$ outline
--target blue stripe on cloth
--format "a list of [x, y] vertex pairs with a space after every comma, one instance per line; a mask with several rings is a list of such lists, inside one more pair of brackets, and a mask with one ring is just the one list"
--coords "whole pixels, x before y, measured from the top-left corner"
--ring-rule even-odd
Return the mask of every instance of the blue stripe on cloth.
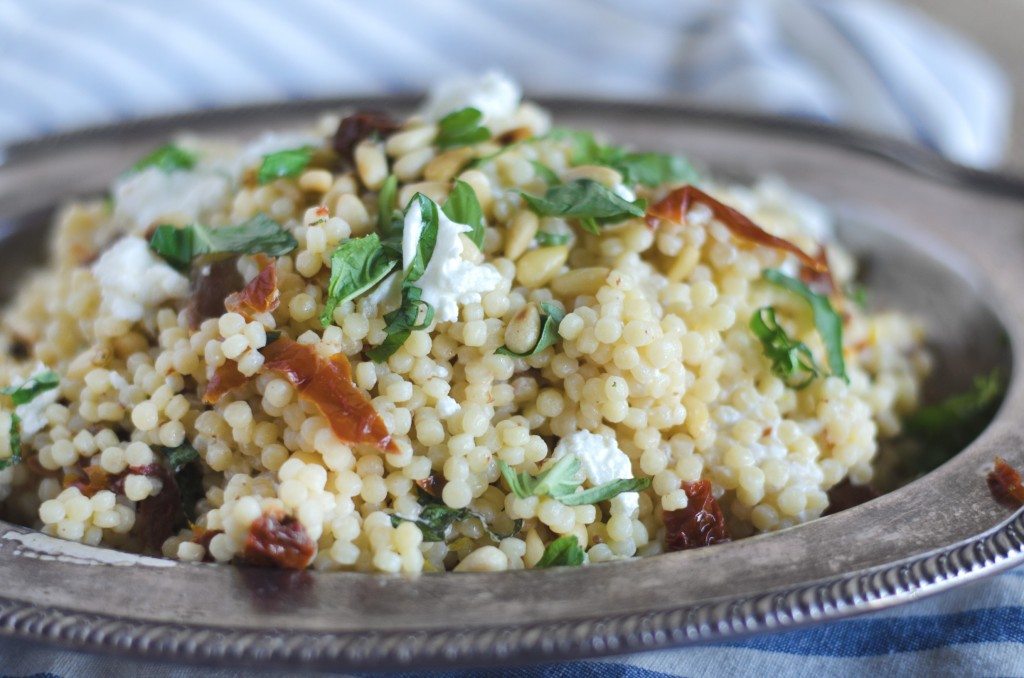
[[451, 671], [388, 673], [389, 678], [573, 678], [580, 676], [588, 676], [594, 678], [672, 678], [680, 674], [659, 672], [630, 664], [612, 661], [578, 661], [555, 664], [548, 664], [511, 668], [482, 668]]

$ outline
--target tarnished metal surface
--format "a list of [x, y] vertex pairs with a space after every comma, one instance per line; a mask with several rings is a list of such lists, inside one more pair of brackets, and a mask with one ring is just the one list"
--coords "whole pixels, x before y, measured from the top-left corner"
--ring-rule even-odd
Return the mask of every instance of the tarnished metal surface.
[[[991, 499], [983, 476], [996, 454], [1024, 467], [1024, 383], [1014, 373], [1001, 412], [980, 438], [937, 471], [866, 505], [781, 532], [699, 550], [577, 569], [458, 575], [425, 575], [416, 579], [347, 573], [288, 573], [197, 564], [161, 567], [24, 535], [28, 530], [0, 522], [0, 634], [81, 648], [187, 661], [240, 662], [263, 666], [358, 668], [509, 662], [595, 655], [671, 646], [805, 624], [899, 604], [1023, 561], [1024, 521]], [[552, 101], [559, 124], [600, 129], [639, 148], [680, 151], [705, 161], [714, 171], [743, 178], [771, 172], [830, 205], [842, 216], [841, 236], [863, 257], [873, 301], [925, 317], [939, 362], [928, 390], [934, 397], [963, 388], [974, 374], [999, 366], [1008, 371], [1024, 347], [1024, 182], [952, 166], [924, 151], [818, 126], [661, 106], [632, 106], [580, 101]], [[244, 135], [267, 126], [285, 125], [347, 102], [331, 101], [195, 114], [50, 138], [11, 149], [0, 171], [0, 262], [4, 270], [0, 293], [9, 296], [22, 272], [43, 258], [46, 234], [41, 225], [58, 200], [96, 192], [144, 151], [177, 129]], [[403, 108], [405, 101], [374, 100], [374, 108]]]

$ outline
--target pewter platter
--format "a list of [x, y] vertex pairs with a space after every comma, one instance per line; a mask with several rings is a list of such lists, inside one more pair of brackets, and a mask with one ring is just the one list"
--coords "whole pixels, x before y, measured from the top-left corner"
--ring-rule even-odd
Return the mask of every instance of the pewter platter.
[[[874, 304], [910, 311], [926, 319], [938, 366], [926, 389], [930, 400], [964, 388], [975, 374], [997, 367], [1012, 375], [1002, 408], [984, 433], [951, 461], [915, 482], [859, 507], [784, 531], [714, 547], [586, 568], [404, 578], [346, 573], [291, 573], [144, 559], [52, 540], [0, 521], [0, 635], [84, 650], [199, 663], [342, 669], [504, 664], [630, 652], [721, 639], [812, 624], [911, 601], [1024, 562], [1024, 519], [992, 500], [983, 477], [996, 454], [1024, 467], [1024, 384], [1013, 366], [1024, 347], [1024, 183], [1013, 178], [964, 169], [910, 146], [817, 125], [660, 105], [639, 105], [577, 100], [548, 100], [559, 124], [603, 130], [617, 140], [640, 148], [684, 152], [719, 173], [743, 179], [770, 172], [831, 206], [841, 217], [840, 237], [860, 256]], [[43, 138], [0, 152], [0, 295], [7, 299], [25, 272], [45, 259], [48, 220], [56, 204], [72, 196], [96, 194], [123, 168], [178, 129], [240, 136], [305, 120], [325, 109], [364, 107], [401, 111], [411, 103], [403, 99], [347, 99], [201, 112]]]

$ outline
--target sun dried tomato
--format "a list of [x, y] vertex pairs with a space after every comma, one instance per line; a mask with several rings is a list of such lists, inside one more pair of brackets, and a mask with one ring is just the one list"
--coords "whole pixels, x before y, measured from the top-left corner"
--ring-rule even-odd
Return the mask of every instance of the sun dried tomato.
[[351, 379], [351, 368], [346, 357], [339, 353], [327, 360], [320, 357], [312, 346], [300, 344], [289, 338], [282, 336], [260, 350], [265, 359], [264, 368], [284, 375], [296, 389], [301, 397], [314, 403], [328, 422], [337, 437], [346, 444], [370, 444], [385, 452], [398, 452], [397, 447], [381, 418], [366, 395], [354, 385]]
[[102, 467], [95, 465], [88, 465], [80, 468], [76, 468], [65, 474], [62, 482], [63, 488], [76, 487], [85, 497], [91, 497], [102, 490], [111, 489], [111, 476]]
[[182, 509], [181, 493], [173, 474], [162, 465], [154, 465], [155, 472], [145, 474], [161, 480], [162, 488], [158, 494], [139, 501], [136, 506], [136, 521], [133, 531], [138, 535], [145, 546], [152, 550], [159, 550], [165, 540], [173, 534], [185, 521]]
[[240, 372], [236, 361], [228, 359], [221, 366], [217, 368], [207, 384], [202, 397], [204, 403], [213, 405], [226, 393], [246, 383], [250, 379]]
[[822, 515], [831, 515], [862, 504], [881, 496], [875, 489], [868, 485], [858, 485], [851, 483], [847, 478], [829, 489], [827, 494], [829, 503]]
[[187, 317], [190, 325], [194, 330], [206, 319], [218, 317], [223, 314], [225, 298], [230, 294], [239, 290], [244, 286], [244, 281], [237, 269], [237, 255], [208, 262], [194, 267], [190, 280], [191, 295], [187, 309]]
[[347, 161], [352, 162], [354, 150], [358, 143], [372, 135], [384, 138], [400, 128], [400, 125], [387, 114], [379, 111], [361, 111], [348, 116], [342, 119], [332, 141], [332, 146], [337, 153]]
[[442, 491], [447, 482], [443, 475], [439, 473], [434, 473], [423, 479], [415, 481], [417, 486], [427, 494], [435, 498], [441, 499]]
[[646, 217], [648, 225], [653, 229], [657, 227], [659, 220], [667, 220], [682, 223], [692, 204], [697, 203], [703, 204], [711, 210], [714, 217], [723, 223], [736, 237], [769, 247], [791, 253], [798, 257], [803, 265], [814, 272], [823, 273], [829, 270], [827, 259], [822, 256], [811, 256], [792, 243], [765, 231], [740, 212], [719, 201], [692, 185], [686, 185], [671, 192], [660, 201], [649, 208]]
[[204, 553], [203, 562], [212, 562], [215, 560], [209, 552], [209, 544], [216, 535], [223, 533], [223, 530], [211, 530], [201, 527], [194, 527], [194, 535], [191, 542], [199, 545], [204, 548]]
[[302, 525], [296, 518], [287, 515], [265, 514], [252, 523], [245, 545], [244, 559], [250, 565], [300, 570], [308, 566], [316, 552], [316, 544]]
[[259, 273], [239, 291], [231, 294], [224, 299], [224, 308], [230, 312], [235, 312], [250, 320], [257, 314], [271, 312], [276, 309], [279, 303], [280, 294], [277, 286], [278, 280], [275, 261], [263, 255], [257, 255], [257, 260], [261, 268]]
[[1024, 486], [1019, 472], [1000, 457], [996, 457], [993, 470], [987, 475], [987, 482], [991, 493], [998, 502], [1010, 508], [1018, 508], [1024, 504]]
[[729, 541], [725, 523], [720, 507], [712, 494], [711, 482], [706, 479], [691, 483], [683, 482], [682, 487], [688, 497], [688, 504], [686, 508], [663, 512], [663, 518], [666, 530], [665, 539], [665, 551], [670, 552], [702, 547]]

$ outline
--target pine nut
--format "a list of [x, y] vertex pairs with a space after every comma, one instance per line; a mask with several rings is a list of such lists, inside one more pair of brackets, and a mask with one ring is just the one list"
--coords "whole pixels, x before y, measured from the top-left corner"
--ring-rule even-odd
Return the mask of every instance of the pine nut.
[[423, 126], [405, 130], [394, 134], [387, 139], [386, 146], [387, 154], [393, 157], [399, 157], [430, 146], [437, 135], [437, 127], [433, 124]]
[[529, 210], [520, 210], [515, 215], [507, 231], [504, 249], [505, 256], [509, 259], [515, 261], [528, 249], [536, 234], [539, 226], [539, 219], [536, 214]]
[[337, 216], [345, 220], [350, 225], [352, 237], [364, 235], [373, 230], [373, 225], [366, 207], [355, 194], [342, 194], [338, 199], [334, 211]]
[[398, 205], [403, 207], [407, 205], [412, 198], [417, 192], [422, 193], [434, 201], [440, 204], [444, 202], [449, 192], [449, 186], [446, 182], [434, 181], [428, 181], [404, 185], [398, 195]]
[[564, 182], [568, 182], [578, 179], [590, 179], [602, 184], [607, 187], [611, 188], [622, 183], [622, 177], [619, 172], [607, 166], [593, 165], [581, 165], [570, 169], [564, 172], [562, 178]]
[[393, 166], [393, 170], [396, 176], [402, 181], [410, 181], [420, 177], [425, 166], [434, 157], [434, 149], [428, 146], [420, 149], [415, 150], [396, 159]]
[[535, 304], [529, 303], [522, 307], [515, 315], [506, 327], [504, 337], [506, 348], [515, 353], [526, 353], [533, 349], [540, 337], [541, 324], [539, 312]]
[[358, 144], [354, 151], [354, 157], [357, 170], [362, 183], [370, 190], [378, 190], [387, 178], [388, 174], [388, 165], [382, 144], [367, 138]]
[[517, 261], [516, 274], [517, 280], [524, 286], [533, 288], [542, 286], [552, 279], [566, 262], [570, 249], [564, 245], [536, 249], [526, 253]]
[[471, 169], [461, 173], [458, 178], [471, 186], [476, 194], [478, 200], [484, 213], [489, 214], [493, 203], [493, 197], [491, 189], [490, 181], [487, 176], [480, 171], [475, 169]]
[[551, 284], [552, 291], [557, 295], [563, 297], [574, 297], [582, 295], [593, 295], [603, 286], [610, 272], [607, 267], [589, 267], [572, 270], [554, 279]]
[[473, 150], [469, 147], [462, 147], [445, 151], [432, 159], [424, 168], [423, 175], [426, 180], [448, 182], [468, 163], [473, 156]]
[[700, 252], [698, 247], [690, 246], [679, 253], [667, 271], [666, 277], [673, 282], [679, 282], [688, 276], [695, 268], [699, 260]]

